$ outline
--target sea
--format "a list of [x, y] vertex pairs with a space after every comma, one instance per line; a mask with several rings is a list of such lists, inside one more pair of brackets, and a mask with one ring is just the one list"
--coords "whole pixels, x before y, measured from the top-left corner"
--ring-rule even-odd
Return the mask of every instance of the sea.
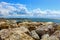
[[60, 23], [60, 20], [59, 19], [55, 19], [43, 18], [19, 18], [21, 19], [16, 19], [16, 21], [28, 20], [34, 22], [49, 22]]

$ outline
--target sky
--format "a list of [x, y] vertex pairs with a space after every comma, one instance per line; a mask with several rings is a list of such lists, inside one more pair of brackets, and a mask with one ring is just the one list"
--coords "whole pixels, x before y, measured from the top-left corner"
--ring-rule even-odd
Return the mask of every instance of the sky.
[[60, 0], [0, 0], [0, 17], [13, 18], [60, 18]]

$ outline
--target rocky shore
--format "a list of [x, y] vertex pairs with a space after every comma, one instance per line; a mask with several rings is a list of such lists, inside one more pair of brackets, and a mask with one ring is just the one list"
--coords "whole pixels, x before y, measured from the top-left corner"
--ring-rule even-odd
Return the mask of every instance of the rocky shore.
[[24, 22], [18, 22], [18, 23], [14, 20], [0, 20], [0, 40], [60, 40], [60, 24], [51, 22], [26, 22], [28, 21]]

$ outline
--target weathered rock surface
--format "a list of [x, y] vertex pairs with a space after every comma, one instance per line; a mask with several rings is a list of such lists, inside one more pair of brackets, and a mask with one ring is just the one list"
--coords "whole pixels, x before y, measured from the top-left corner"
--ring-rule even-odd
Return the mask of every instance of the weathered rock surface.
[[24, 34], [25, 30], [24, 32], [19, 28], [16, 28], [12, 29], [2, 29], [0, 32], [0, 37], [5, 40], [34, 40], [32, 37], [25, 33]]
[[59, 38], [53, 35], [51, 36], [47, 35], [49, 34], [44, 34], [46, 35], [43, 35], [41, 40], [59, 40]]
[[53, 35], [49, 37], [49, 40], [59, 40], [59, 38]]
[[0, 40], [60, 40], [60, 25], [58, 24], [56, 24], [52, 22], [22, 22], [17, 24], [16, 21], [12, 20], [8, 21], [10, 20], [6, 20], [4, 21], [0, 21]]
[[35, 30], [32, 30], [30, 33], [31, 36], [37, 40], [39, 40], [40, 39], [38, 35]]
[[55, 31], [53, 35], [54, 35], [59, 38], [59, 40], [60, 40], [60, 34], [60, 30], [56, 30], [58, 31]]
[[8, 20], [4, 20], [6, 21], [1, 21], [0, 24], [0, 29], [4, 29], [13, 28], [19, 27], [18, 26], [15, 20], [9, 20], [11, 21]]
[[49, 34], [44, 34], [41, 39], [42, 40], [48, 40], [49, 38]]

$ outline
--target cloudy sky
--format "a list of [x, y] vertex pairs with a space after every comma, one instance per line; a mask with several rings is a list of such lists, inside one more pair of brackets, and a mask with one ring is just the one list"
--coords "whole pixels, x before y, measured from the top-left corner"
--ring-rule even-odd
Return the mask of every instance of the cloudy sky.
[[1, 17], [12, 18], [60, 18], [60, 0], [0, 0], [0, 19]]

